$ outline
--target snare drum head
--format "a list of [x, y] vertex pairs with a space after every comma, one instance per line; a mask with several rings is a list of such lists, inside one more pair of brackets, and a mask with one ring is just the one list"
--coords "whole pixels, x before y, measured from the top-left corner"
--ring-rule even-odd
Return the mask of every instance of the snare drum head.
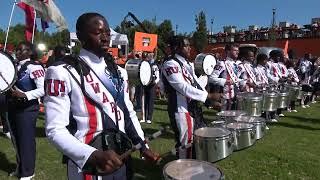
[[142, 61], [140, 65], [139, 74], [142, 85], [146, 86], [147, 84], [148, 86], [151, 81], [152, 77], [152, 72], [151, 67], [149, 63], [145, 61]]
[[217, 116], [230, 117], [241, 116], [246, 115], [246, 112], [245, 111], [235, 110], [230, 110], [226, 111], [222, 111], [217, 113]]
[[228, 125], [227, 123], [227, 128], [232, 129], [240, 129], [238, 130], [243, 129], [249, 129], [253, 128], [254, 125], [253, 124], [245, 123], [229, 123]]
[[265, 119], [261, 117], [244, 116], [243, 116], [239, 116], [241, 117], [236, 117], [235, 120], [239, 122], [254, 123], [260, 123], [265, 121]]
[[196, 136], [203, 137], [209, 137], [207, 138], [214, 137], [223, 137], [229, 135], [231, 132], [227, 129], [222, 128], [218, 128], [204, 127], [206, 128], [201, 128], [197, 129], [194, 133]]
[[16, 76], [16, 68], [13, 63], [10, 57], [8, 57], [10, 56], [0, 52], [0, 93], [4, 92], [11, 88], [15, 82]]
[[203, 69], [205, 74], [207, 75], [211, 75], [213, 71], [216, 64], [216, 60], [214, 56], [210, 55], [206, 55], [203, 61]]
[[164, 166], [163, 173], [166, 178], [166, 179], [185, 180], [218, 180], [222, 178], [223, 176], [222, 172], [216, 167], [213, 164], [203, 161], [188, 159], [181, 159], [170, 162]]

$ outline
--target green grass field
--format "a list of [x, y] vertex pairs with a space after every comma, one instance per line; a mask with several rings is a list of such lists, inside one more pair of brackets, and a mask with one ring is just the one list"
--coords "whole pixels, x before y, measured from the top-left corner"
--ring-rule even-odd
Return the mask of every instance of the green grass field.
[[[299, 179], [303, 180], [316, 179], [320, 179], [320, 102], [306, 109], [298, 108], [299, 113], [285, 113], [286, 117], [282, 118], [279, 123], [269, 125], [270, 130], [268, 130], [266, 136], [247, 149], [235, 152], [225, 159], [218, 162], [216, 165], [221, 168], [225, 175], [226, 179], [254, 180], [267, 179], [290, 179], [294, 180]], [[36, 180], [55, 180], [66, 179], [66, 168], [61, 162], [61, 154], [52, 146], [48, 142], [44, 133], [44, 121], [43, 116], [40, 116], [37, 125], [37, 143]], [[138, 154], [134, 154], [133, 163], [135, 171], [135, 179], [145, 179], [152, 180], [163, 179], [162, 174], [162, 169], [165, 163], [175, 160], [175, 156], [166, 156], [160, 166], [151, 165], [138, 158]], [[15, 154], [10, 141], [2, 136], [0, 136], [0, 179], [16, 179], [7, 176], [10, 171], [14, 170], [15, 164]], [[154, 120], [151, 125], [142, 124], [146, 134], [151, 134], [157, 131], [160, 126], [169, 125], [165, 102], [157, 102], [154, 114]], [[174, 145], [173, 136], [172, 132], [168, 132], [159, 138], [151, 142], [151, 148], [162, 154], [169, 151]], [[205, 111], [205, 116], [209, 122], [214, 118], [215, 111]]]

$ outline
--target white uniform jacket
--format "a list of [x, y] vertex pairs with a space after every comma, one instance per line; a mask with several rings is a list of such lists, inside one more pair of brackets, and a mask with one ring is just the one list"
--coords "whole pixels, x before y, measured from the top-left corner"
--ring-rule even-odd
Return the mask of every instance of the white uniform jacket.
[[[250, 62], [246, 61], [244, 61], [240, 67], [239, 65], [239, 78], [243, 80], [241, 84], [241, 85], [246, 91], [247, 92], [254, 92], [254, 89], [249, 87], [247, 84], [247, 82], [254, 83], [252, 84], [258, 85], [257, 82], [255, 72], [253, 66]], [[241, 66], [241, 71], [240, 69]]]
[[[39, 64], [37, 64], [31, 63], [27, 65], [25, 71], [20, 74], [24, 76], [19, 78], [22, 78], [17, 80], [19, 81], [23, 81], [30, 78], [32, 80], [33, 80], [36, 86], [36, 89], [31, 90], [27, 91], [24, 92], [28, 100], [32, 100], [37, 99], [43, 96], [44, 96], [44, 83], [45, 71], [43, 67]], [[29, 63], [30, 59], [25, 59], [27, 60], [23, 60], [18, 63], [17, 70], [19, 71], [22, 66], [26, 63]], [[24, 90], [19, 89], [22, 91]]]
[[289, 74], [288, 71], [287, 67], [281, 62], [276, 63], [278, 64], [279, 72], [280, 70], [281, 77], [288, 77]]
[[272, 61], [268, 61], [266, 65], [267, 70], [266, 72], [268, 73], [266, 73], [270, 83], [278, 83], [278, 82], [281, 77], [280, 71], [278, 67], [277, 63], [275, 63]]
[[292, 67], [291, 66], [288, 70], [288, 76], [290, 77], [294, 77], [292, 78], [293, 80], [291, 83], [291, 84], [296, 85], [299, 83], [299, 78], [294, 68]]
[[257, 82], [259, 86], [265, 87], [268, 83], [268, 78], [266, 72], [266, 68], [259, 64], [255, 69], [255, 73]]
[[195, 83], [200, 85], [194, 72], [193, 66], [189, 63], [188, 63], [186, 59], [181, 56], [176, 54], [175, 56], [177, 60], [181, 62], [182, 66], [175, 60], [171, 60], [165, 61], [162, 67], [162, 73], [165, 77], [169, 84], [173, 87], [176, 92], [176, 108], [173, 112], [188, 112], [188, 102], [192, 99], [198, 101], [205, 102], [207, 98], [208, 94], [205, 90], [196, 88], [191, 84]]
[[[238, 86], [241, 80], [238, 77], [237, 69], [238, 67], [234, 61], [230, 58], [226, 58], [226, 60], [224, 61], [220, 61], [220, 63], [216, 65], [214, 70], [212, 74], [209, 77], [209, 82], [215, 84], [217, 84], [223, 87], [223, 98], [226, 99], [231, 99], [235, 97], [235, 88], [239, 88], [236, 86]], [[233, 84], [225, 84], [227, 80], [230, 80], [235, 83]], [[227, 69], [226, 64], [228, 64], [229, 68], [229, 70]]]
[[[93, 138], [102, 132], [103, 128], [102, 117], [102, 111], [92, 103], [89, 100], [82, 92], [78, 83], [66, 69], [66, 64], [61, 63], [48, 68], [46, 76], [46, 95], [44, 100], [46, 121], [46, 134], [50, 142], [59, 150], [73, 161], [81, 170], [92, 153], [96, 149], [88, 144]], [[103, 85], [102, 81], [111, 77], [109, 72], [106, 68], [106, 64], [102, 57], [101, 60], [95, 55], [83, 49], [80, 52], [80, 58], [91, 68], [89, 74], [84, 77], [84, 85], [86, 93], [96, 102], [102, 107], [104, 112], [111, 118], [111, 122], [115, 123], [115, 101], [109, 90]], [[132, 104], [129, 98], [128, 79], [126, 71], [122, 68], [118, 67], [123, 80], [123, 84], [120, 88], [122, 96], [119, 98], [123, 98], [127, 111], [122, 109], [117, 105], [119, 129], [127, 134], [134, 144], [140, 143], [144, 147], [144, 135]], [[72, 115], [77, 124], [77, 132], [73, 135], [70, 134], [66, 127], [70, 123], [69, 114]], [[80, 82], [80, 77], [76, 70], [69, 65], [67, 67]], [[125, 112], [129, 112], [129, 117], [125, 116]], [[112, 89], [115, 91], [116, 87]], [[102, 80], [101, 82], [98, 77]]]
[[304, 84], [308, 84], [310, 83], [311, 75], [311, 71], [310, 73], [312, 64], [309, 60], [305, 59], [302, 59], [299, 66], [300, 74], [301, 83]]

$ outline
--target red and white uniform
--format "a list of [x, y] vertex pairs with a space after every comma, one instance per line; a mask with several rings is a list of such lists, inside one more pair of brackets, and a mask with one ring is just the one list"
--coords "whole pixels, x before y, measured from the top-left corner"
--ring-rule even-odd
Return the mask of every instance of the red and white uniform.
[[298, 85], [299, 82], [299, 80], [300, 82], [299, 77], [296, 72], [294, 68], [292, 67], [291, 66], [288, 70], [288, 76], [293, 77], [293, 82], [292, 80], [291, 84], [296, 85]]
[[[214, 83], [212, 84], [217, 84], [223, 87], [223, 98], [226, 99], [231, 99], [235, 97], [235, 88], [237, 88], [235, 84], [239, 84], [240, 79], [238, 78], [238, 74], [236, 70], [238, 67], [236, 63], [230, 58], [226, 58], [226, 60], [224, 61], [220, 61], [219, 64], [216, 65], [214, 70], [212, 74], [209, 77], [209, 82]], [[232, 84], [226, 84], [227, 79], [228, 80], [230, 80], [234, 83]]]
[[258, 85], [257, 82], [254, 69], [251, 63], [246, 61], [243, 62], [241, 70], [239, 73], [239, 77], [243, 80], [241, 85], [244, 87], [246, 92], [254, 92], [254, 88], [248, 86], [247, 84], [248, 82], [252, 83], [256, 85]]
[[[72, 160], [68, 162], [68, 179], [83, 179], [84, 176], [81, 170], [90, 156], [96, 149], [88, 144], [93, 138], [102, 132], [103, 128], [102, 117], [102, 112], [84, 96], [79, 86], [67, 70], [64, 64], [48, 67], [45, 80], [46, 84], [46, 95], [44, 99], [46, 123], [46, 134], [49, 140], [55, 147]], [[89, 96], [101, 106], [103, 110], [112, 120], [115, 124], [115, 102], [113, 97], [97, 77], [101, 78], [107, 75], [106, 64], [103, 58], [99, 58], [88, 51], [81, 49], [80, 56], [95, 72], [94, 74], [91, 69], [89, 74], [84, 77], [84, 84], [85, 90]], [[123, 111], [118, 107], [119, 120], [118, 121], [120, 130], [128, 135], [132, 139], [134, 137], [133, 143], [140, 143], [144, 141], [144, 135], [132, 104], [129, 97], [128, 82], [128, 77], [126, 72], [123, 68], [117, 67], [123, 79], [124, 97], [124, 101], [130, 116], [125, 119]], [[77, 124], [77, 132], [73, 135], [70, 134], [66, 127], [70, 123], [69, 116], [71, 114]], [[68, 68], [80, 83], [80, 77], [76, 70], [69, 65]], [[129, 130], [126, 126], [131, 123], [133, 124]]]
[[257, 82], [259, 86], [265, 87], [268, 83], [268, 78], [266, 74], [266, 68], [259, 64], [255, 69], [255, 73]]
[[[164, 77], [163, 81], [167, 81], [164, 83], [168, 83], [168, 86], [166, 86], [168, 94], [168, 111], [170, 119], [175, 120], [179, 134], [179, 139], [181, 147], [188, 144], [188, 143], [192, 143], [193, 137], [193, 127], [194, 129], [193, 117], [190, 116], [189, 108], [189, 104], [191, 100], [197, 100], [195, 101], [205, 102], [207, 98], [208, 94], [206, 91], [201, 88], [197, 88], [191, 84], [196, 84], [200, 85], [194, 72], [193, 66], [184, 58], [176, 53], [175, 58], [164, 62], [162, 69], [162, 73]], [[188, 149], [187, 151], [179, 151], [179, 158], [191, 158], [191, 155]], [[177, 144], [179, 145], [179, 141]]]
[[272, 61], [268, 61], [266, 65], [267, 71], [267, 76], [269, 80], [270, 83], [278, 83], [279, 79], [282, 77], [281, 74], [281, 73], [277, 64]]
[[278, 64], [279, 72], [280, 70], [281, 77], [288, 77], [289, 73], [287, 67], [281, 62], [276, 63]]

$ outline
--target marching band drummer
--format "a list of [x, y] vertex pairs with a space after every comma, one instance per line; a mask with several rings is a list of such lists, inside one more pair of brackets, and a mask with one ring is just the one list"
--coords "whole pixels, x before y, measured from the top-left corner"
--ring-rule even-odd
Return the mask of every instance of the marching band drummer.
[[29, 42], [22, 42], [17, 46], [16, 53], [16, 57], [18, 61], [17, 70], [17, 80], [15, 83], [15, 88], [11, 89], [8, 94], [8, 117], [13, 137], [13, 142], [15, 146], [17, 154], [17, 167], [15, 172], [10, 174], [18, 177], [24, 180], [28, 180], [33, 178], [35, 169], [36, 151], [36, 140], [35, 142], [36, 122], [39, 111], [39, 103], [38, 98], [41, 98], [44, 94], [44, 81], [45, 71], [41, 64], [37, 64], [37, 54], [34, 46]]
[[197, 103], [201, 102], [205, 103], [211, 100], [219, 100], [221, 95], [220, 93], [209, 94], [200, 86], [192, 65], [190, 63], [190, 55], [191, 47], [188, 39], [182, 36], [175, 36], [170, 39], [169, 44], [171, 53], [171, 57], [163, 63], [162, 69], [163, 81], [168, 97], [168, 113], [172, 127], [175, 133], [176, 147], [178, 149], [177, 154], [178, 158], [192, 158], [192, 148], [180, 148], [192, 143], [193, 139], [193, 131], [198, 127], [194, 127], [194, 122], [196, 125], [198, 121], [202, 121], [203, 117], [201, 106]]
[[255, 68], [255, 72], [256, 78], [258, 85], [258, 87], [263, 88], [261, 89], [265, 90], [267, 85], [268, 85], [268, 78], [266, 73], [266, 69], [265, 66], [268, 60], [268, 56], [265, 54], [258, 54], [257, 57], [257, 66]]
[[[302, 88], [302, 91], [305, 92], [311, 92], [312, 90], [312, 88], [310, 84], [311, 76], [311, 74], [312, 64], [310, 60], [311, 60], [312, 56], [310, 53], [306, 53], [304, 56], [304, 57], [300, 62], [299, 67], [299, 71]], [[310, 100], [310, 97], [303, 95], [301, 102], [302, 106], [302, 108], [310, 107], [308, 104]]]
[[236, 63], [235, 62], [238, 57], [239, 52], [239, 48], [237, 44], [227, 44], [225, 47], [226, 57], [225, 61], [220, 61], [220, 63], [216, 65], [214, 70], [213, 72], [209, 77], [209, 82], [214, 84], [218, 84], [223, 87], [223, 99], [224, 101], [222, 110], [234, 110], [235, 106], [234, 101], [235, 95], [239, 90], [239, 83], [240, 79], [238, 77], [238, 67]]
[[[288, 74], [288, 80], [290, 84], [294, 85], [298, 85], [300, 80], [299, 79], [299, 78], [294, 68], [296, 67], [296, 61], [292, 59], [288, 61], [287, 60]], [[295, 102], [297, 101], [293, 100], [289, 103], [288, 111], [291, 112], [298, 112], [295, 107]]]
[[[46, 95], [44, 100], [46, 120], [46, 134], [50, 142], [59, 150], [69, 158], [67, 165], [68, 179], [73, 180], [85, 179], [124, 180], [128, 178], [123, 160], [120, 156], [119, 152], [123, 152], [123, 146], [131, 141], [135, 145], [140, 144], [142, 154], [147, 160], [154, 161], [160, 157], [148, 149], [144, 141], [144, 135], [132, 104], [129, 97], [128, 84], [128, 75], [124, 69], [116, 65], [111, 55], [107, 54], [110, 41], [110, 31], [109, 26], [105, 18], [101, 15], [97, 13], [84, 13], [78, 19], [76, 25], [77, 35], [82, 45], [79, 57], [74, 57], [68, 56], [64, 58], [64, 62], [61, 61], [54, 64], [48, 68], [46, 79]], [[106, 174], [101, 177], [94, 172], [90, 175], [83, 172], [85, 169], [98, 169]], [[73, 135], [68, 131], [66, 127], [72, 121], [76, 121], [75, 134]], [[101, 144], [102, 148], [97, 148], [95, 144]], [[68, 119], [70, 113], [72, 118]]]
[[[243, 80], [241, 85], [243, 90], [246, 92], [254, 92], [255, 87], [258, 85], [253, 66], [253, 64], [255, 57], [254, 52], [250, 50], [244, 50], [243, 55], [243, 62], [241, 66], [240, 65], [239, 68], [239, 72], [238, 74], [239, 78]], [[240, 68], [241, 67], [241, 70]]]

